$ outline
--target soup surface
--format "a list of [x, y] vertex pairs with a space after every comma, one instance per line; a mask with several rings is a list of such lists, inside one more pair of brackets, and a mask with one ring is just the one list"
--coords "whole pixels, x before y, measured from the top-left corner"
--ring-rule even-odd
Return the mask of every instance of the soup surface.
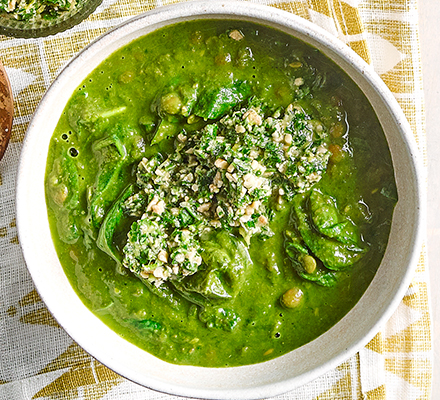
[[51, 141], [46, 174], [46, 192], [49, 220], [58, 257], [73, 287], [87, 307], [124, 338], [160, 358], [173, 363], [213, 367], [236, 366], [260, 362], [285, 354], [324, 333], [352, 308], [370, 283], [384, 254], [397, 195], [391, 159], [384, 135], [371, 107], [357, 86], [335, 65], [315, 49], [294, 38], [268, 28], [241, 21], [208, 20], [181, 23], [161, 29], [127, 45], [104, 61], [74, 92], [61, 117]]

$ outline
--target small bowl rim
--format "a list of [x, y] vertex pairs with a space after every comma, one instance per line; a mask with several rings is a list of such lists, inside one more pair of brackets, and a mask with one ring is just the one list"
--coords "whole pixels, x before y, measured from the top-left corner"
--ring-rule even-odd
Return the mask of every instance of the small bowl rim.
[[[211, 399], [254, 399], [274, 396], [289, 391], [314, 379], [340, 364], [371, 340], [396, 309], [408, 288], [417, 264], [422, 242], [422, 228], [424, 224], [425, 208], [422, 164], [415, 140], [408, 123], [398, 103], [385, 84], [369, 65], [364, 60], [331, 34], [311, 23], [295, 15], [275, 8], [249, 2], [245, 8], [243, 2], [231, 0], [211, 2], [206, 0], [174, 4], [157, 8], [132, 18], [98, 38], [84, 49], [67, 64], [46, 93], [38, 106], [30, 123], [24, 142], [18, 170], [17, 189], [17, 225], [20, 241], [28, 268], [38, 292], [54, 317], [72, 338], [89, 353], [111, 369], [132, 381], [155, 390], [175, 395]], [[228, 15], [229, 19], [250, 19], [256, 22], [276, 27], [287, 26], [290, 31], [296, 31], [302, 40], [309, 40], [325, 47], [328, 57], [341, 57], [345, 63], [345, 68], [351, 68], [367, 84], [372, 87], [385, 108], [384, 112], [392, 119], [411, 158], [415, 193], [413, 194], [416, 205], [413, 216], [414, 222], [406, 268], [394, 290], [394, 295], [368, 330], [342, 349], [337, 355], [323, 363], [283, 381], [262, 381], [259, 386], [224, 389], [220, 386], [212, 385], [208, 388], [204, 387], [187, 387], [183, 381], [175, 382], [148, 377], [115, 364], [116, 359], [101, 348], [97, 352], [93, 346], [99, 347], [99, 343], [90, 344], [86, 335], [80, 333], [56, 303], [56, 299], [50, 294], [48, 285], [44, 280], [48, 276], [40, 268], [33, 254], [37, 249], [31, 242], [34, 237], [28, 235], [28, 217], [32, 215], [27, 199], [30, 195], [27, 186], [33, 178], [29, 176], [30, 160], [41, 156], [46, 164], [47, 153], [38, 148], [38, 154], [30, 156], [36, 146], [39, 126], [53, 98], [69, 78], [69, 73], [81, 67], [93, 57], [93, 53], [104, 51], [111, 44], [126, 39], [141, 29], [165, 22], [167, 24], [179, 22], [182, 17], [210, 19], [208, 18]], [[273, 360], [248, 366], [226, 368], [246, 377], [250, 375], [249, 369], [261, 369], [261, 365], [274, 369], [274, 374], [283, 372], [284, 364], [277, 363], [284, 355]], [[175, 366], [189, 375], [196, 374], [209, 379], [208, 368], [185, 366]], [[331, 331], [337, 331], [334, 327], [316, 339], [299, 349], [306, 349], [311, 354], [310, 346]], [[84, 312], [83, 308], [74, 315], [76, 321], [80, 321]], [[62, 267], [57, 276], [62, 281], [66, 279]], [[87, 322], [93, 322], [94, 314], [87, 316]], [[115, 333], [111, 339], [119, 343]], [[353, 310], [343, 318], [344, 321]]]

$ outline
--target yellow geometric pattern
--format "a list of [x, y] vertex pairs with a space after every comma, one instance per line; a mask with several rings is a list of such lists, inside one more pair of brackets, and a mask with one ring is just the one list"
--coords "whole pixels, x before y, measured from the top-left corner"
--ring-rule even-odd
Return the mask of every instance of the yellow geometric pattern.
[[75, 400], [84, 398], [87, 399], [100, 399], [115, 386], [122, 382], [123, 378], [110, 370], [95, 360], [85, 354], [83, 350], [76, 344], [72, 344], [70, 348], [57, 359], [39, 373], [44, 373], [54, 369], [67, 369], [62, 375], [36, 393], [31, 399], [62, 399]]
[[[92, 358], [67, 337], [47, 310], [25, 273], [25, 266], [20, 254], [15, 223], [15, 208], [11, 206], [0, 211], [0, 314], [6, 330], [7, 347], [0, 350], [4, 362], [0, 364], [0, 398], [14, 390], [25, 390], [34, 399], [73, 399], [89, 400], [106, 399], [152, 399], [172, 397], [158, 394], [127, 381]], [[413, 281], [394, 316], [364, 349], [334, 370], [306, 386], [283, 397], [301, 400], [392, 400], [402, 398], [413, 400], [430, 398], [432, 371], [432, 350], [426, 251], [424, 247]], [[416, 7], [416, 0], [254, 0], [295, 14], [327, 29], [354, 50], [377, 70], [400, 104], [408, 119], [426, 165], [424, 113]], [[13, 204], [16, 158], [19, 146], [23, 139], [30, 119], [45, 91], [66, 63], [85, 46], [122, 20], [162, 5], [174, 3], [179, 0], [104, 0], [103, 4], [85, 22], [63, 34], [36, 40], [25, 40], [0, 37], [0, 53], [13, 85], [15, 101], [15, 118], [10, 147], [3, 161], [14, 168], [0, 167], [0, 204]], [[34, 351], [41, 344], [36, 341], [34, 347], [23, 346], [24, 341], [40, 336], [53, 338], [52, 352], [45, 351], [36, 359], [26, 360], [26, 351]], [[13, 371], [4, 366], [8, 359], [22, 364]]]

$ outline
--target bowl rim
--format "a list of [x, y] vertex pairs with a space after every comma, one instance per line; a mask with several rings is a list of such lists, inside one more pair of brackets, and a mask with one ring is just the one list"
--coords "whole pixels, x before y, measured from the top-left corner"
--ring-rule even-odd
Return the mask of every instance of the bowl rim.
[[[397, 308], [410, 283], [417, 264], [422, 242], [422, 228], [425, 223], [425, 209], [424, 174], [417, 145], [408, 123], [397, 101], [372, 67], [341, 41], [323, 29], [291, 13], [260, 4], [249, 3], [243, 8], [244, 2], [234, 0], [216, 1], [203, 0], [180, 3], [159, 7], [130, 19], [101, 36], [85, 48], [67, 64], [52, 84], [40, 102], [29, 125], [24, 141], [17, 174], [17, 226], [19, 239], [28, 268], [37, 290], [53, 316], [73, 339], [86, 351], [112, 370], [132, 381], [148, 388], [175, 395], [211, 399], [254, 399], [278, 395], [305, 384], [339, 365], [370, 341]], [[371, 86], [382, 101], [402, 138], [413, 163], [410, 167], [414, 175], [416, 209], [412, 228], [411, 245], [407, 258], [407, 265], [398, 285], [394, 290], [394, 295], [367, 331], [326, 362], [282, 381], [273, 382], [267, 381], [253, 387], [223, 389], [214, 385], [208, 388], [186, 386], [184, 382], [172, 382], [148, 377], [117, 364], [115, 357], [102, 349], [96, 350], [98, 343], [90, 344], [87, 336], [74, 325], [90, 310], [83, 309], [71, 319], [65, 316], [57, 298], [52, 295], [45, 279], [49, 278], [34, 255], [37, 250], [34, 236], [29, 235], [29, 218], [35, 211], [29, 204], [29, 186], [34, 178], [28, 174], [32, 159], [42, 156], [45, 163], [44, 151], [38, 150], [38, 154], [34, 154], [42, 121], [55, 94], [62, 90], [71, 73], [81, 67], [98, 53], [115, 43], [147, 27], [178, 22], [183, 18], [194, 19], [198, 17], [206, 19], [217, 18], [225, 15], [230, 19], [245, 19], [280, 28], [286, 25], [291, 32], [296, 32], [301, 39], [322, 46], [320, 50], [330, 57], [343, 58], [346, 68], [351, 68], [367, 85]], [[280, 370], [277, 362], [282, 356], [274, 360], [248, 366], [226, 368], [245, 376], [249, 375], [249, 368], [259, 368], [263, 365]], [[210, 368], [177, 366], [188, 373], [207, 376], [204, 371]], [[86, 316], [87, 323], [94, 323], [94, 314]], [[65, 281], [64, 272], [58, 271], [57, 279]], [[299, 349], [309, 348], [317, 339]], [[115, 334], [111, 338], [120, 344]]]

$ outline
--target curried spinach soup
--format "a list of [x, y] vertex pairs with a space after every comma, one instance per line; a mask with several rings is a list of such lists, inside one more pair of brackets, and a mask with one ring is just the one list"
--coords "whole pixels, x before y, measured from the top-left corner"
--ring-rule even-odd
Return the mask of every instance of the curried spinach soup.
[[374, 276], [384, 254], [397, 195], [390, 154], [381, 127], [369, 103], [353, 82], [334, 64], [315, 49], [294, 38], [268, 28], [241, 21], [209, 20], [181, 23], [161, 29], [135, 41], [108, 57], [74, 92], [61, 117], [51, 141], [46, 176], [48, 214], [56, 250], [70, 282], [86, 306], [122, 337], [160, 358], [173, 363], [213, 367], [237, 366], [261, 362], [281, 355], [317, 338], [344, 316], [360, 298]]

